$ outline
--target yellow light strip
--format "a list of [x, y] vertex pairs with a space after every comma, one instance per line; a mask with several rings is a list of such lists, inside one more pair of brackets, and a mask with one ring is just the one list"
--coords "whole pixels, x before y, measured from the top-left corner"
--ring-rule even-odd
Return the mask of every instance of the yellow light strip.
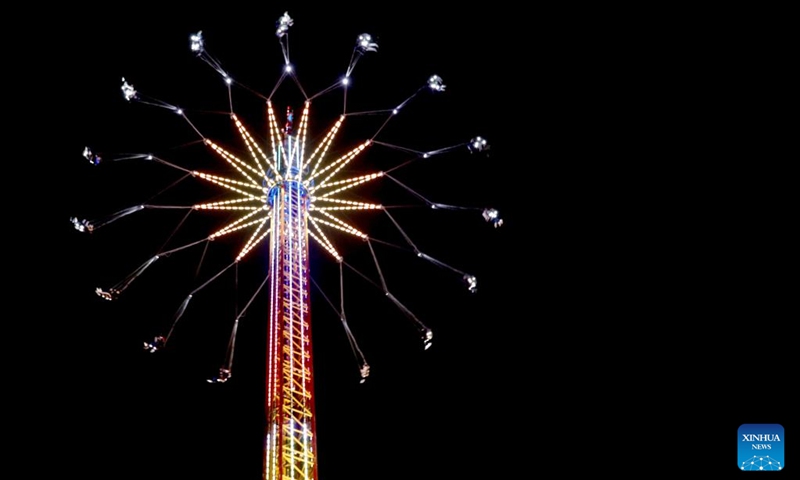
[[[299, 163], [301, 166], [304, 165], [303, 158], [304, 160], [307, 131], [310, 108], [310, 102], [306, 101], [304, 105], [304, 109], [302, 114], [300, 126], [300, 135], [298, 136], [300, 143], [300, 148], [299, 157], [301, 161]], [[303, 168], [301, 167], [300, 171], [302, 172]]]
[[332, 219], [335, 223], [326, 221], [326, 220], [309, 216], [309, 218], [313, 218], [317, 221], [323, 224], [346, 232], [363, 239], [367, 239], [367, 235], [337, 218], [329, 213], [324, 211], [320, 211], [318, 212]]
[[[349, 178], [326, 183], [326, 186], [324, 188], [332, 187], [338, 185], [349, 184], [355, 182], [361, 181], [365, 179], [368, 180], [379, 177], [383, 176], [385, 174], [382, 172], [377, 172], [379, 173], [367, 174], [362, 176]], [[314, 189], [319, 188], [318, 186]]]
[[[274, 111], [272, 107], [271, 101], [268, 101], [268, 120], [269, 134], [272, 146], [272, 159], [278, 159], [278, 151], [283, 149], [280, 137], [280, 129], [277, 123]], [[282, 177], [277, 169], [273, 169], [276, 177], [275, 180], [278, 182], [282, 181]]]
[[320, 183], [318, 188], [323, 186], [326, 182], [343, 168], [368, 146], [372, 143], [368, 140], [344, 155], [334, 162], [328, 165], [315, 175], [313, 175], [308, 179], [310, 180], [338, 165], [338, 167], [332, 172]]
[[[258, 211], [254, 211], [249, 213], [229, 224], [223, 227], [208, 238], [212, 239], [224, 235], [233, 231], [241, 229], [259, 222], [262, 219], [257, 219], [245, 224], [241, 223], [248, 219], [252, 217], [258, 213]], [[271, 214], [267, 214], [267, 218], [269, 218]]]
[[308, 230], [309, 235], [313, 238], [338, 261], [341, 261], [342, 257], [338, 253], [324, 234], [313, 218], [309, 218], [312, 224], [322, 238], [318, 237], [312, 230]]
[[[212, 209], [216, 208], [220, 206], [230, 205], [236, 203], [250, 202], [254, 200], [250, 198], [242, 198], [238, 199], [228, 200], [194, 205], [192, 208], [197, 209]], [[259, 202], [266, 203], [266, 197], [259, 198]], [[254, 208], [263, 208], [263, 204], [259, 206]]]
[[225, 178], [203, 173], [204, 172], [193, 171], [192, 175], [199, 177], [208, 181], [224, 187], [248, 197], [253, 200], [261, 200], [261, 196], [256, 196], [242, 190], [236, 188], [228, 184], [229, 183], [240, 184], [247, 187], [261, 189], [260, 187], [250, 185]]
[[229, 163], [246, 178], [253, 184], [258, 185], [258, 183], [243, 170], [238, 166], [241, 165], [260, 177], [263, 177], [263, 172], [259, 172], [250, 165], [225, 150], [210, 140], [204, 138], [204, 142], [207, 145]]
[[309, 158], [304, 166], [304, 168], [313, 161], [314, 158], [319, 154], [317, 161], [310, 173], [310, 178], [313, 178], [315, 173], [326, 153], [340, 127], [344, 120], [344, 116], [342, 114], [332, 127], [326, 134], [322, 142], [317, 147], [313, 154]]
[[348, 210], [365, 210], [380, 209], [383, 207], [379, 205], [372, 205], [368, 206], [348, 206], [326, 207], [314, 207], [310, 208], [310, 210], [322, 212], [325, 211], [334, 211], [341, 210], [339, 211]]
[[268, 228], [264, 233], [257, 237], [257, 236], [260, 231], [267, 223], [269, 215], [262, 220], [261, 224], [257, 227], [244, 247], [237, 257], [235, 261], [239, 261], [250, 251], [268, 235], [271, 229]]
[[381, 205], [347, 200], [331, 198], [316, 198], [312, 197], [312, 202], [318, 201], [322, 201], [342, 204], [346, 205], [363, 206], [367, 208], [381, 209], [384, 207]]
[[259, 156], [263, 159], [267, 166], [275, 170], [274, 166], [272, 165], [267, 156], [260, 148], [257, 143], [252, 137], [246, 129], [244, 125], [235, 114], [231, 115], [246, 145], [258, 168], [261, 177], [267, 177], [260, 163]]
[[264, 190], [260, 186], [220, 176], [201, 172], [197, 172], [203, 177], [220, 182], [227, 184], [234, 185], [251, 188], [261, 191]]
[[[383, 176], [383, 172], [361, 176], [346, 180], [350, 183], [335, 190], [331, 191], [319, 196], [318, 198], [322, 199], [335, 194], [362, 184]], [[333, 186], [335, 184], [340, 184], [346, 181], [338, 181], [327, 184], [321, 184], [313, 189], [312, 188], [311, 192], [315, 191], [319, 188], [325, 188]]]
[[[278, 142], [279, 144], [278, 131], [274, 111], [272, 107], [271, 101], [267, 100], [268, 110], [268, 122], [269, 136], [271, 141], [272, 151], [272, 157], [277, 159], [277, 153], [276, 146]], [[276, 170], [276, 176], [278, 173]]]
[[201, 206], [197, 209], [220, 210], [246, 211], [263, 210], [263, 207], [259, 207], [231, 206], [223, 206], [213, 207]]

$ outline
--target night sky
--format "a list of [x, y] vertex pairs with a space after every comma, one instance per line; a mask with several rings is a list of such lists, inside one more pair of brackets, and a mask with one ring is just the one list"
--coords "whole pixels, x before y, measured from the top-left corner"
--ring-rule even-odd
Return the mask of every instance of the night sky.
[[[48, 322], [57, 396], [41, 404], [48, 422], [41, 435], [59, 431], [58, 468], [89, 478], [260, 478], [267, 296], [262, 290], [240, 322], [231, 381], [217, 386], [205, 382], [221, 366], [233, 321], [268, 272], [264, 247], [193, 295], [165, 351], [148, 354], [141, 343], [167, 331], [185, 296], [232, 262], [245, 234], [182, 250], [153, 264], [114, 303], [101, 300], [93, 289], [113, 286], [158, 252], [198, 240], [231, 220], [224, 214], [149, 209], [124, 217], [90, 234], [74, 231], [68, 217], [96, 219], [138, 204], [183, 205], [226, 198], [223, 191], [173, 169], [139, 160], [90, 164], [80, 155], [86, 145], [107, 158], [124, 153], [151, 153], [184, 167], [234, 176], [216, 156], [197, 143], [198, 136], [184, 120], [170, 111], [124, 100], [120, 89], [122, 76], [144, 94], [183, 108], [194, 125], [206, 136], [233, 150], [243, 147], [228, 117], [228, 92], [218, 73], [189, 51], [189, 35], [202, 29], [208, 51], [235, 80], [268, 97], [284, 65], [274, 23], [286, 9], [296, 22], [289, 32], [290, 60], [307, 95], [326, 89], [344, 75], [358, 34], [369, 33], [380, 48], [358, 60], [347, 96], [348, 112], [396, 107], [436, 74], [444, 79], [445, 93], [420, 92], [380, 133], [378, 140], [420, 151], [453, 146], [479, 135], [489, 140], [490, 151], [472, 154], [465, 148], [403, 166], [393, 176], [429, 200], [449, 205], [498, 209], [506, 224], [496, 230], [475, 211], [432, 210], [388, 179], [354, 192], [360, 200], [411, 206], [390, 211], [420, 251], [478, 279], [478, 292], [471, 295], [458, 274], [419, 259], [382, 212], [366, 212], [348, 217], [363, 232], [402, 248], [373, 243], [390, 291], [435, 333], [433, 346], [426, 352], [413, 324], [383, 295], [367, 244], [343, 235], [330, 236], [345, 259], [372, 282], [345, 268], [345, 310], [350, 327], [372, 370], [366, 384], [359, 384], [358, 368], [338, 318], [325, 296], [338, 306], [338, 265], [312, 241], [312, 310], [319, 468], [320, 480], [499, 478], [532, 478], [525, 472], [554, 468], [552, 454], [566, 474], [586, 456], [599, 460], [619, 450], [597, 440], [600, 431], [611, 438], [634, 424], [640, 437], [659, 442], [672, 416], [656, 405], [664, 398], [693, 408], [685, 428], [711, 426], [710, 443], [724, 444], [709, 463], [727, 472], [735, 460], [734, 435], [739, 423], [781, 423], [790, 432], [786, 394], [776, 389], [773, 402], [738, 397], [739, 386], [762, 392], [744, 379], [773, 374], [778, 385], [789, 381], [789, 339], [774, 339], [771, 361], [763, 368], [739, 355], [740, 342], [714, 341], [710, 332], [730, 328], [729, 319], [773, 330], [785, 319], [786, 288], [763, 264], [779, 254], [745, 255], [735, 269], [727, 260], [734, 252], [768, 243], [751, 230], [781, 235], [742, 198], [734, 202], [742, 216], [722, 212], [712, 223], [691, 219], [673, 231], [674, 214], [654, 228], [655, 209], [644, 221], [637, 198], [656, 177], [626, 158], [664, 155], [651, 146], [638, 149], [610, 124], [623, 107], [613, 107], [615, 54], [591, 44], [575, 49], [569, 23], [560, 18], [562, 29], [503, 10], [445, 13], [398, 7], [358, 9], [344, 4], [317, 9], [265, 6], [255, 9], [188, 10], [168, 15], [150, 9], [91, 11], [92, 20], [64, 33], [65, 49], [74, 63], [59, 110], [58, 193], [54, 212], [57, 246], [41, 268], [54, 271], [65, 314]], [[266, 138], [264, 99], [235, 85], [232, 106], [252, 134]], [[341, 88], [313, 101], [309, 139], [324, 134], [343, 108]], [[386, 117], [374, 115], [349, 118], [334, 145], [343, 153], [370, 136]], [[414, 155], [373, 147], [352, 166], [354, 175], [392, 167]], [[304, 98], [288, 78], [273, 98], [280, 124], [287, 104], [299, 114]], [[655, 339], [673, 336], [690, 347], [673, 348]], [[697, 272], [681, 282], [666, 280], [686, 268]], [[654, 356], [649, 375], [632, 368]], [[676, 248], [649, 247], [665, 239]], [[606, 137], [591, 125], [610, 128]]]
[[[311, 246], [312, 286], [312, 311], [320, 479], [375, 479], [388, 469], [403, 478], [439, 478], [498, 469], [495, 459], [508, 449], [505, 439], [486, 440], [492, 424], [514, 422], [498, 408], [520, 402], [509, 388], [520, 388], [502, 339], [532, 317], [511, 308], [512, 287], [531, 273], [523, 271], [514, 280], [512, 238], [523, 241], [523, 210], [512, 206], [512, 191], [533, 190], [514, 167], [532, 160], [530, 153], [503, 146], [503, 129], [515, 120], [513, 103], [498, 105], [495, 95], [506, 81], [496, 73], [497, 29], [484, 19], [453, 25], [454, 19], [397, 12], [374, 14], [330, 7], [321, 11], [288, 10], [296, 22], [289, 33], [290, 56], [304, 91], [310, 95], [328, 87], [344, 75], [358, 34], [370, 33], [380, 49], [359, 59], [348, 95], [348, 111], [381, 110], [399, 105], [435, 74], [443, 78], [447, 90], [437, 96], [425, 88], [388, 124], [377, 140], [420, 151], [453, 146], [483, 135], [491, 150], [471, 154], [466, 147], [400, 168], [392, 176], [433, 202], [479, 209], [434, 211], [389, 179], [355, 192], [353, 199], [408, 206], [391, 213], [421, 252], [478, 278], [478, 293], [470, 294], [460, 275], [417, 258], [384, 213], [367, 212], [349, 217], [351, 222], [375, 238], [404, 248], [373, 242], [389, 291], [435, 332], [433, 347], [425, 351], [415, 326], [384, 296], [366, 243], [333, 233], [331, 238], [349, 263], [371, 281], [345, 267], [345, 309], [349, 325], [372, 370], [367, 383], [359, 384], [358, 367], [339, 320], [323, 293], [339, 308], [338, 267], [321, 248]], [[101, 300], [92, 290], [116, 284], [154, 254], [195, 241], [230, 221], [226, 214], [189, 214], [182, 210], [143, 210], [83, 235], [69, 227], [68, 217], [99, 218], [137, 204], [183, 205], [226, 198], [227, 192], [191, 178], [172, 186], [184, 173], [161, 165], [134, 160], [91, 165], [80, 156], [85, 145], [108, 159], [118, 153], [152, 153], [180, 166], [233, 176], [222, 162], [196, 141], [198, 137], [184, 120], [167, 110], [123, 100], [120, 89], [122, 76], [147, 96], [184, 108], [190, 120], [207, 136], [238, 153], [243, 148], [229, 120], [227, 91], [217, 72], [189, 51], [189, 35], [202, 29], [208, 50], [237, 81], [268, 97], [284, 65], [274, 23], [284, 10], [278, 8], [253, 16], [245, 12], [195, 12], [174, 18], [108, 18], [79, 33], [75, 53], [86, 70], [72, 93], [81, 100], [65, 171], [72, 189], [63, 226], [71, 295], [81, 320], [69, 327], [69, 335], [92, 347], [72, 350], [63, 368], [91, 368], [92, 374], [70, 388], [68, 427], [84, 433], [69, 462], [87, 478], [106, 478], [114, 471], [140, 472], [150, 478], [187, 478], [195, 473], [232, 479], [260, 478], [264, 360], [267, 291], [260, 292], [239, 324], [232, 380], [220, 386], [205, 382], [222, 365], [233, 320], [267, 274], [267, 256], [263, 248], [193, 295], [165, 350], [152, 355], [142, 350], [142, 342], [167, 332], [185, 296], [232, 261], [246, 234], [179, 251], [152, 264], [114, 303]], [[266, 139], [264, 100], [243, 88], [232, 88], [234, 109], [258, 138]], [[313, 101], [309, 138], [318, 139], [342, 111], [341, 88]], [[386, 116], [353, 116], [333, 145], [340, 154], [372, 135]], [[353, 175], [390, 168], [416, 156], [394, 150], [372, 150], [353, 166]], [[281, 125], [287, 103], [300, 113], [303, 97], [289, 78], [273, 98]], [[482, 207], [497, 207], [507, 225], [496, 229], [480, 215]]]

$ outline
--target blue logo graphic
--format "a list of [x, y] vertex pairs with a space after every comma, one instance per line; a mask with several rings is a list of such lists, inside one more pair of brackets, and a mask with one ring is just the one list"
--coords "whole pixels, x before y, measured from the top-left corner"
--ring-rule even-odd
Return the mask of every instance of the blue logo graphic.
[[784, 428], [779, 424], [742, 424], [738, 430], [738, 469], [746, 471], [778, 471], [784, 469]]

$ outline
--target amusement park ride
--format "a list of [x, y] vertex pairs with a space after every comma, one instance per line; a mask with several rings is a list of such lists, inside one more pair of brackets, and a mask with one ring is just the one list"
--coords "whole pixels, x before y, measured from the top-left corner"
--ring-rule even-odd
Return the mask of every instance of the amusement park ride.
[[[189, 35], [190, 52], [215, 70], [228, 87], [229, 115], [241, 146], [229, 146], [207, 136], [181, 107], [144, 94], [135, 78], [121, 78], [121, 93], [125, 101], [165, 109], [185, 120], [205, 147], [228, 169], [223, 173], [194, 169], [170, 158], [169, 153], [107, 153], [90, 145], [83, 148], [83, 158], [93, 166], [122, 161], [152, 162], [182, 172], [183, 176], [215, 187], [228, 195], [225, 199], [181, 205], [141, 203], [98, 218], [70, 217], [75, 230], [91, 235], [112, 222], [137, 212], [153, 209], [173, 209], [191, 212], [227, 212], [235, 219], [197, 240], [175, 247], [160, 249], [115, 285], [96, 287], [95, 294], [111, 302], [122, 296], [132, 283], [158, 260], [223, 237], [248, 234], [233, 261], [188, 294], [178, 308], [166, 330], [141, 344], [146, 352], [157, 353], [168, 347], [177, 325], [196, 294], [259, 248], [267, 250], [269, 266], [266, 277], [234, 320], [223, 364], [207, 382], [221, 385], [231, 380], [239, 321], [262, 288], [269, 292], [269, 311], [266, 329], [265, 427], [263, 449], [263, 480], [318, 480], [314, 363], [310, 316], [312, 281], [310, 274], [309, 250], [311, 243], [322, 249], [338, 264], [340, 284], [338, 314], [358, 365], [361, 383], [367, 381], [371, 369], [348, 324], [344, 311], [343, 277], [346, 268], [369, 280], [368, 276], [346, 261], [332, 235], [346, 234], [365, 243], [379, 279], [373, 284], [415, 326], [424, 350], [432, 346], [433, 333], [388, 286], [373, 244], [385, 243], [353, 225], [343, 215], [369, 210], [385, 215], [406, 244], [397, 247], [412, 251], [416, 257], [452, 273], [471, 294], [478, 290], [477, 276], [452, 266], [420, 250], [386, 204], [365, 201], [354, 193], [367, 184], [389, 181], [428, 209], [472, 211], [491, 228], [504, 225], [499, 210], [489, 207], [466, 207], [433, 202], [398, 179], [394, 172], [416, 160], [460, 151], [470, 155], [486, 155], [490, 147], [486, 139], [477, 135], [455, 145], [423, 152], [383, 141], [381, 131], [417, 95], [439, 95], [447, 90], [443, 78], [433, 73], [413, 93], [391, 108], [369, 111], [348, 111], [347, 93], [354, 69], [359, 60], [378, 51], [378, 43], [367, 33], [357, 36], [346, 74], [329, 87], [313, 95], [305, 94], [289, 57], [289, 31], [295, 22], [286, 12], [279, 18], [275, 32], [283, 54], [283, 71], [271, 93], [265, 96], [238, 82], [208, 50], [202, 30]], [[265, 138], [251, 130], [234, 110], [232, 88], [241, 87], [265, 100], [268, 133]], [[337, 90], [344, 90], [343, 111], [320, 137], [310, 135], [313, 102], [321, 96]], [[337, 136], [351, 118], [364, 115], [385, 118], [370, 136], [340, 154], [334, 154]], [[388, 169], [350, 175], [348, 169], [378, 149], [407, 154], [406, 160]], [[286, 80], [295, 83], [303, 98], [302, 108], [295, 112], [291, 106], [273, 105], [273, 95]]]

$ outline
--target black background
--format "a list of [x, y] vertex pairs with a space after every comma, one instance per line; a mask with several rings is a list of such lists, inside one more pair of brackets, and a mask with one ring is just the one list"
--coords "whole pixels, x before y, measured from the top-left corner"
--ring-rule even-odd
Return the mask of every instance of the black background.
[[[624, 470], [624, 464], [676, 470], [675, 479], [693, 471], [735, 476], [736, 430], [741, 423], [781, 423], [787, 431], [787, 464], [792, 468], [796, 370], [790, 322], [794, 319], [791, 151], [785, 126], [779, 55], [771, 48], [783, 42], [778, 11], [754, 17], [746, 13], [672, 24], [651, 13], [496, 9], [329, 6], [321, 8], [188, 6], [171, 14], [143, 3], [99, 8], [68, 7], [48, 14], [74, 19], [38, 38], [49, 46], [27, 57], [37, 90], [22, 129], [35, 136], [22, 156], [34, 172], [13, 183], [20, 193], [46, 174], [46, 208], [17, 196], [15, 212], [32, 225], [12, 256], [23, 281], [14, 316], [29, 330], [17, 362], [37, 367], [25, 380], [25, 444], [44, 459], [28, 467], [80, 474], [84, 478], [259, 478], [266, 299], [260, 294], [240, 324], [233, 379], [223, 386], [204, 382], [221, 364], [235, 311], [242, 308], [266, 273], [266, 256], [256, 253], [239, 266], [237, 280], [227, 274], [194, 296], [167, 350], [149, 356], [140, 343], [165, 330], [185, 295], [230, 262], [240, 242], [212, 243], [197, 277], [202, 245], [158, 261], [115, 303], [103, 302], [92, 290], [120, 280], [165, 245], [179, 246], [226, 222], [213, 215], [192, 215], [174, 234], [185, 212], [146, 210], [87, 235], [72, 230], [68, 217], [94, 218], [145, 202], [188, 205], [220, 192], [191, 178], [162, 193], [181, 173], [156, 164], [118, 162], [92, 167], [79, 154], [89, 144], [98, 152], [156, 152], [180, 165], [209, 170], [222, 167], [218, 159], [191, 142], [198, 138], [185, 121], [162, 109], [124, 102], [119, 88], [123, 76], [148, 95], [180, 106], [208, 137], [239, 148], [226, 116], [227, 91], [216, 73], [189, 51], [188, 35], [202, 29], [208, 50], [236, 80], [267, 96], [280, 75], [282, 60], [274, 24], [286, 9], [296, 22], [289, 35], [291, 61], [307, 94], [332, 85], [345, 71], [357, 34], [370, 33], [380, 46], [356, 65], [347, 105], [366, 109], [395, 107], [436, 72], [448, 87], [442, 95], [420, 94], [381, 134], [381, 140], [421, 151], [458, 144], [480, 134], [492, 144], [488, 157], [455, 152], [400, 168], [396, 177], [433, 202], [499, 208], [506, 225], [494, 230], [478, 213], [405, 209], [391, 211], [421, 251], [479, 278], [478, 294], [471, 296], [457, 276], [392, 247], [376, 247], [390, 290], [435, 332], [434, 346], [425, 352], [410, 322], [371, 284], [345, 270], [347, 320], [373, 370], [369, 382], [359, 385], [357, 368], [336, 315], [318, 290], [312, 290], [320, 478], [331, 480], [389, 478], [507, 478], [547, 470], [549, 479], [579, 468]], [[253, 132], [263, 132], [263, 99], [234, 87], [233, 106]], [[333, 302], [338, 303], [336, 264], [312, 246], [312, 275]], [[318, 135], [341, 110], [341, 90], [315, 100], [311, 128]], [[374, 237], [405, 245], [384, 216], [366, 213], [352, 222]], [[344, 258], [377, 282], [366, 245], [337, 236]], [[353, 146], [383, 120], [355, 116], [337, 143], [342, 150]], [[388, 180], [359, 194], [386, 204], [415, 203]], [[374, 149], [355, 171], [372, 171], [403, 160], [402, 154]], [[300, 108], [302, 97], [286, 82], [276, 98]]]

